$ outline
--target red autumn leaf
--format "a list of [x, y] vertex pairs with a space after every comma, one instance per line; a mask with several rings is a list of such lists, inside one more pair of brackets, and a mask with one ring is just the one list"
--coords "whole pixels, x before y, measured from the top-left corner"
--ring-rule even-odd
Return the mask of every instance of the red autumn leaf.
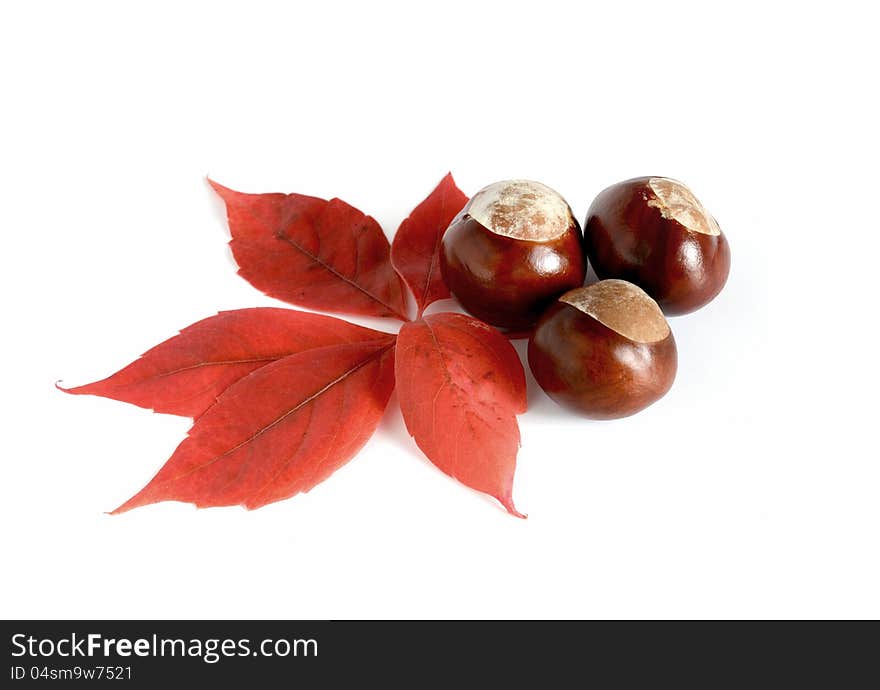
[[512, 498], [512, 486], [520, 435], [515, 415], [526, 411], [526, 386], [522, 365], [512, 345], [495, 329], [469, 316], [448, 313], [431, 315], [403, 326], [398, 336], [395, 368], [399, 401], [407, 429], [426, 456], [443, 471], [470, 487], [493, 496], [514, 516], [525, 517], [515, 509]]
[[450, 293], [443, 281], [439, 267], [440, 242], [445, 231], [452, 220], [468, 201], [468, 197], [456, 186], [450, 172], [441, 181], [431, 194], [415, 208], [399, 227], [391, 245], [391, 262], [414, 294], [420, 315], [431, 302], [449, 297]]
[[372, 316], [390, 316], [406, 321], [406, 301], [401, 281], [391, 265], [389, 244], [377, 221], [339, 199], [325, 200], [297, 194], [247, 194], [234, 191], [209, 180], [213, 187], [226, 203], [229, 227], [232, 237], [230, 245], [241, 276], [269, 296], [313, 309]]
[[394, 385], [393, 340], [333, 345], [294, 354], [269, 364], [232, 384], [195, 423], [169, 460], [145, 488], [119, 508], [114, 513], [165, 500], [188, 502], [200, 507], [239, 505], [252, 509], [308, 491], [348, 461], [366, 443], [380, 421]]
[[179, 334], [151, 349], [134, 362], [106, 379], [70, 389], [60, 389], [72, 394], [91, 394], [127, 402], [159, 412], [195, 417], [203, 413], [227, 387], [247, 374], [276, 360], [302, 351], [334, 344], [393, 339], [390, 334], [363, 328], [329, 316], [276, 308], [254, 308], [223, 312], [186, 327]]

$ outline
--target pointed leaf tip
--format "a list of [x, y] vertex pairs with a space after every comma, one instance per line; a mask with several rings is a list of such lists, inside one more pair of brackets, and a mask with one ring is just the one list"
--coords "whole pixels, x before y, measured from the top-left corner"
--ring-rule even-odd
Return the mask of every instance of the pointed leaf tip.
[[456, 186], [451, 173], [447, 173], [427, 198], [420, 203], [400, 225], [394, 237], [391, 247], [391, 260], [395, 269], [413, 293], [420, 316], [432, 302], [449, 297], [450, 293], [443, 280], [440, 270], [440, 254], [442, 237], [450, 223], [468, 201], [468, 197]]

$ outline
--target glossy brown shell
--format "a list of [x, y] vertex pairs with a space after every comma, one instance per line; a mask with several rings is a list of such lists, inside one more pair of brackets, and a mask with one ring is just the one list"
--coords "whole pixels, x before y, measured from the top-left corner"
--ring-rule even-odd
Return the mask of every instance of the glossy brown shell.
[[619, 183], [606, 189], [597, 196], [589, 209], [584, 229], [585, 250], [599, 279], [618, 278], [635, 283], [655, 299], [667, 315], [679, 315], [694, 311], [712, 300], [725, 285], [730, 269], [730, 249], [724, 234], [712, 235], [692, 231], [673, 219], [663, 217], [660, 208], [648, 203], [655, 196], [648, 184], [652, 177], [642, 177]]
[[620, 335], [591, 316], [568, 304], [556, 301], [540, 319], [529, 341], [528, 359], [531, 370], [540, 387], [556, 402], [593, 419], [613, 419], [632, 415], [660, 399], [671, 388], [677, 369], [677, 351], [672, 331], [662, 340], [649, 343], [636, 342]]
[[558, 295], [583, 283], [586, 270], [580, 228], [574, 220], [567, 231], [555, 239], [541, 242], [515, 239], [493, 233], [466, 213], [455, 219], [444, 235], [440, 255], [441, 271], [446, 284], [462, 306], [473, 315], [486, 322], [504, 328], [527, 328], [534, 324], [548, 304]]

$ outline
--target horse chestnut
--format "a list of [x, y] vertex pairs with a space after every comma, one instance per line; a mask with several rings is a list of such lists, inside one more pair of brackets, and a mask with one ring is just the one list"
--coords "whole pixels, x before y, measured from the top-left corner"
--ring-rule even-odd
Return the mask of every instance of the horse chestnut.
[[598, 278], [620, 278], [637, 284], [656, 300], [667, 315], [679, 315], [694, 311], [709, 302], [721, 291], [728, 277], [730, 262], [729, 245], [717, 222], [683, 183], [664, 177], [640, 177], [613, 185], [600, 193], [590, 207], [584, 229], [585, 249]]
[[612, 419], [632, 415], [661, 398], [671, 387], [677, 368], [677, 350], [672, 333], [657, 303], [639, 287], [622, 280], [610, 279], [564, 293], [542, 316], [530, 338], [528, 348], [528, 362], [538, 384], [555, 401], [594, 419]]
[[524, 180], [508, 180], [492, 184], [478, 191], [453, 220], [443, 236], [440, 254], [440, 267], [446, 285], [464, 308], [479, 319], [500, 327], [519, 329], [532, 326], [546, 306], [559, 294], [583, 284], [586, 268], [580, 228], [565, 200], [555, 191], [541, 183]]

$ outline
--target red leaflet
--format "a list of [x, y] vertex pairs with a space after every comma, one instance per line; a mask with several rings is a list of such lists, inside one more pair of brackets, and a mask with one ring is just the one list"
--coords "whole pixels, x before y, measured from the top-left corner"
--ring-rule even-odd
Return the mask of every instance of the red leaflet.
[[230, 246], [239, 267], [239, 274], [267, 295], [309, 308], [372, 316], [390, 316], [406, 321], [406, 304], [400, 278], [390, 264], [388, 240], [375, 220], [337, 198], [329, 201], [297, 194], [246, 194], [237, 192], [208, 180], [225, 202], [232, 239]]
[[279, 308], [253, 308], [224, 312], [196, 323], [182, 330], [180, 334], [156, 346], [119, 372], [101, 381], [64, 390], [69, 393], [97, 395], [127, 402], [159, 412], [195, 417], [203, 413], [226, 388], [247, 374], [276, 360], [298, 352], [334, 344], [382, 340], [393, 343], [393, 335], [360, 327], [332, 317]]
[[450, 297], [450, 292], [443, 282], [439, 267], [439, 252], [441, 239], [447, 227], [469, 198], [457, 188], [450, 172], [441, 181], [431, 194], [415, 208], [399, 227], [391, 245], [391, 262], [414, 294], [420, 315], [431, 302]]
[[403, 325], [398, 336], [395, 368], [399, 401], [407, 429], [426, 456], [444, 472], [473, 488], [496, 497], [512, 515], [524, 517], [513, 505], [512, 488], [516, 457], [520, 439], [516, 416], [526, 410], [526, 387], [523, 369], [516, 351], [498, 331], [476, 319], [460, 314], [437, 314]]
[[380, 420], [394, 385], [393, 341], [387, 340], [334, 345], [291, 355], [266, 365], [231, 385], [195, 423], [189, 434], [154, 478], [143, 490], [113, 512], [117, 513], [164, 500], [190, 502], [199, 507], [241, 505], [252, 509], [310, 490], [350, 459], [368, 440]]

